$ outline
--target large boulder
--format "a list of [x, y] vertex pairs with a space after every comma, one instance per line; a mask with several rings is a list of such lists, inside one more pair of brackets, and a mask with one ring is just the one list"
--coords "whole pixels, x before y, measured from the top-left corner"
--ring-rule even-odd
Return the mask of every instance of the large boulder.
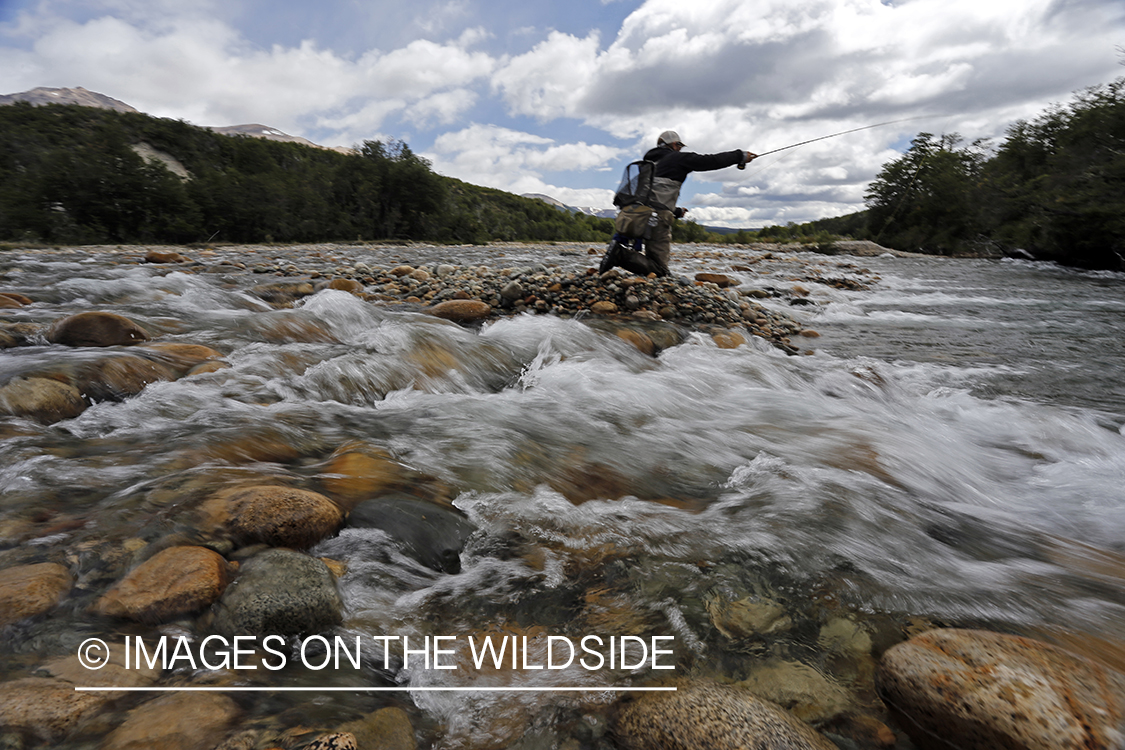
[[836, 750], [836, 746], [806, 724], [774, 704], [756, 697], [746, 690], [716, 683], [680, 685], [675, 692], [650, 692], [625, 700], [617, 706], [612, 717], [611, 731], [622, 750], [742, 750]]
[[884, 701], [903, 717], [902, 726], [922, 747], [954, 747], [963, 750], [1119, 750], [1125, 746], [1125, 677], [1088, 659], [1050, 645], [1026, 638], [976, 630], [949, 629], [928, 631], [888, 650], [880, 661], [877, 684]]
[[239, 544], [265, 543], [272, 546], [308, 549], [324, 538], [336, 532], [344, 522], [345, 513], [326, 496], [311, 491], [281, 486], [261, 485], [224, 490], [203, 503], [202, 511], [208, 525], [225, 526]]
[[56, 606], [71, 590], [74, 581], [66, 568], [56, 563], [48, 562], [0, 569], [0, 628], [24, 618], [44, 613]]
[[179, 616], [196, 612], [210, 605], [220, 597], [229, 580], [229, 565], [222, 556], [207, 548], [190, 546], [181, 546], [164, 549], [131, 571], [98, 600], [93, 609], [100, 614], [152, 623], [164, 622]]
[[226, 590], [216, 606], [215, 629], [223, 635], [294, 635], [319, 633], [342, 623], [342, 601], [336, 587], [335, 579], [326, 564], [317, 558], [287, 549], [271, 549], [258, 554], [244, 564], [240, 575]]
[[143, 327], [121, 315], [99, 311], [90, 311], [69, 316], [53, 323], [47, 331], [47, 340], [53, 343], [74, 347], [99, 347], [136, 344], [149, 340], [151, 336]]

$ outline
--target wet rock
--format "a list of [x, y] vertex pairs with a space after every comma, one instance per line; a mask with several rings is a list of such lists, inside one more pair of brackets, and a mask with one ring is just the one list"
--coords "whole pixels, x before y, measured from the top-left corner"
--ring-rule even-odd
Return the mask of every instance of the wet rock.
[[703, 747], [712, 750], [836, 750], [836, 746], [809, 726], [774, 704], [756, 697], [740, 688], [712, 683], [681, 685], [676, 692], [645, 693], [631, 700], [627, 699], [618, 704], [612, 717], [611, 731], [622, 750], [698, 750]]
[[762, 597], [744, 597], [734, 601], [712, 594], [704, 602], [709, 616], [716, 629], [729, 639], [738, 640], [776, 633], [790, 629], [793, 623], [783, 606], [770, 598]]
[[66, 568], [56, 563], [48, 562], [0, 569], [0, 628], [25, 618], [41, 614], [55, 607], [71, 590], [73, 580]]
[[321, 476], [321, 481], [325, 491], [337, 499], [346, 507], [353, 507], [356, 503], [388, 492], [402, 481], [406, 473], [406, 468], [393, 459], [387, 452], [372, 446], [351, 445], [330, 459]]
[[32, 377], [28, 378], [17, 378], [0, 387], [0, 414], [25, 417], [44, 424], [52, 424], [62, 420], [76, 417], [88, 407], [77, 388], [50, 378]]
[[313, 294], [315, 290], [310, 282], [274, 282], [274, 283], [258, 285], [248, 291], [268, 303], [277, 306], [290, 305], [297, 300]]
[[701, 272], [694, 275], [695, 281], [705, 283], [712, 283], [721, 288], [726, 288], [732, 286], [737, 286], [739, 282], [737, 280], [723, 274]]
[[803, 721], [818, 723], [840, 716], [851, 707], [850, 695], [842, 686], [807, 664], [775, 659], [755, 666], [744, 680], [737, 684], [756, 695], [779, 705]]
[[180, 373], [185, 373], [202, 364], [221, 359], [223, 355], [219, 352], [209, 347], [203, 345], [174, 342], [157, 342], [138, 345], [138, 349], [153, 355], [162, 363], [170, 366]]
[[122, 353], [104, 357], [79, 369], [75, 377], [75, 385], [84, 397], [92, 402], [119, 401], [138, 394], [148, 385], [155, 382], [177, 380], [177, 374], [172, 368], [140, 356], [136, 356], [130, 352]]
[[94, 714], [108, 701], [101, 693], [76, 691], [74, 684], [62, 680], [36, 677], [30, 677], [0, 683], [0, 727], [29, 734], [39, 742], [57, 744], [85, 720]]
[[238, 706], [229, 697], [215, 693], [172, 693], [147, 702], [129, 712], [123, 724], [107, 735], [99, 750], [213, 750], [240, 714]]
[[616, 335], [620, 338], [630, 343], [641, 352], [654, 357], [656, 351], [656, 346], [650, 337], [642, 332], [626, 328], [616, 330]]
[[174, 264], [190, 262], [190, 259], [177, 252], [154, 251], [147, 252], [144, 258], [144, 263], [163, 264]]
[[724, 349], [734, 349], [746, 344], [746, 337], [735, 331], [717, 331], [712, 334], [712, 339], [719, 348]]
[[46, 336], [51, 343], [74, 347], [100, 347], [137, 344], [152, 338], [144, 328], [125, 317], [117, 314], [98, 311], [90, 311], [69, 316], [53, 323], [48, 330]]
[[616, 304], [607, 300], [600, 300], [593, 303], [590, 307], [591, 312], [598, 314], [613, 314], [617, 312], [618, 308]]
[[[984, 631], [951, 629], [929, 631], [888, 649], [879, 665], [878, 688], [885, 702], [903, 717], [902, 726], [919, 745], [986, 750], [1002, 747], [1017, 750], [1117, 750], [1125, 744], [1125, 677], [1083, 657], [1035, 640]], [[934, 746], [935, 738], [945, 741]]]
[[338, 343], [337, 337], [321, 323], [298, 315], [291, 311], [278, 311], [254, 316], [248, 323], [265, 342], [275, 344], [298, 343]]
[[227, 561], [214, 551], [202, 547], [180, 546], [163, 550], [131, 571], [96, 602], [94, 611], [101, 614], [151, 623], [165, 622], [178, 616], [196, 612], [210, 605], [220, 597], [228, 582], [230, 573]]
[[285, 549], [270, 549], [257, 554], [243, 565], [239, 576], [226, 590], [216, 606], [215, 629], [226, 636], [247, 635], [263, 636], [271, 634], [287, 635], [316, 634], [342, 623], [342, 604], [333, 575], [322, 561], [308, 555]]
[[368, 750], [416, 750], [417, 746], [412, 725], [406, 711], [393, 707], [380, 709], [357, 720], [347, 723], [339, 728], [341, 732], [348, 732], [354, 736], [358, 747]]
[[8, 348], [29, 345], [33, 337], [40, 333], [42, 327], [31, 323], [12, 323], [0, 321], [0, 348]]
[[431, 315], [460, 323], [471, 323], [487, 317], [492, 313], [492, 307], [483, 301], [470, 299], [460, 300], [455, 299], [438, 303], [427, 310]]
[[344, 291], [357, 295], [364, 292], [365, 288], [363, 284], [353, 279], [341, 278], [331, 279], [326, 285], [326, 288], [336, 290]]
[[259, 485], [222, 491], [205, 502], [200, 510], [210, 527], [225, 526], [239, 544], [265, 543], [273, 546], [307, 549], [338, 530], [344, 521], [344, 512], [328, 498], [316, 492], [280, 486]]
[[397, 542], [404, 553], [431, 569], [447, 573], [460, 573], [460, 553], [475, 528], [457, 508], [440, 506], [427, 501], [405, 496], [386, 496], [365, 501], [356, 506], [347, 522], [350, 528], [376, 528], [385, 532]]
[[[84, 665], [77, 654], [66, 656], [43, 665], [37, 672], [45, 673], [49, 676], [80, 686], [101, 687], [149, 687], [159, 678], [162, 668], [158, 665], [151, 667], [146, 662], [136, 663], [134, 659], [126, 665], [126, 645], [123, 641], [108, 644], [109, 658], [103, 665], [96, 669], [91, 669]], [[98, 694], [110, 700], [115, 700], [125, 695], [125, 691], [99, 691]], [[104, 656], [98, 652], [90, 652], [96, 656]]]
[[0, 308], [5, 309], [14, 309], [32, 304], [32, 300], [24, 295], [6, 292], [0, 292]]

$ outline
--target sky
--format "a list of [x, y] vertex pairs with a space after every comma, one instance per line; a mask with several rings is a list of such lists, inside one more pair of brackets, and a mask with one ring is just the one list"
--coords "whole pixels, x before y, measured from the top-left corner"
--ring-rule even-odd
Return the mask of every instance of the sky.
[[443, 175], [512, 192], [545, 194], [573, 206], [608, 208], [625, 164], [642, 156], [664, 129], [676, 130], [691, 152], [706, 153], [743, 149], [760, 153], [853, 128], [864, 129], [762, 157], [745, 169], [693, 173], [679, 201], [700, 224], [750, 228], [843, 215], [863, 208], [864, 193], [883, 165], [897, 157], [920, 131], [1001, 141], [1008, 126], [1070, 100], [1074, 92], [1125, 76], [1125, 2], [1118, 0], [689, 0], [324, 0], [0, 0], [0, 95], [43, 87], [88, 89], [120, 100], [146, 113], [209, 127], [258, 123], [329, 146], [354, 146], [368, 140], [403, 140]]

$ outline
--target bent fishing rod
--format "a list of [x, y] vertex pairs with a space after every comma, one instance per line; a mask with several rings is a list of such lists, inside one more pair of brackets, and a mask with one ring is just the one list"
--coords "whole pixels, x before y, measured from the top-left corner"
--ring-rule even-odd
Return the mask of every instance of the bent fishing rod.
[[[935, 116], [923, 116], [899, 119], [855, 128], [799, 142], [758, 154], [755, 154], [754, 159], [823, 140], [865, 130], [908, 121], [931, 118]], [[743, 162], [738, 165], [738, 169], [745, 169], [747, 162]]]

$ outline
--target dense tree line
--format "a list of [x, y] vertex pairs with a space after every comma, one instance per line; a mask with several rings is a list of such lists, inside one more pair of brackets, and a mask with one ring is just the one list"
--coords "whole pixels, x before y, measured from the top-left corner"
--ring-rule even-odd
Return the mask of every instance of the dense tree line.
[[[71, 105], [33, 106], [21, 103], [0, 107], [0, 240], [67, 244], [155, 242], [286, 242], [399, 239], [479, 243], [494, 240], [549, 240], [606, 241], [612, 232], [611, 221], [560, 211], [546, 203], [472, 185], [435, 174], [404, 142], [367, 141], [354, 154], [245, 136], [224, 136], [180, 121]], [[178, 160], [190, 174], [185, 178], [172, 173], [164, 164], [138, 155], [137, 144], [145, 144]]]
[[1032, 121], [1020, 121], [1009, 127], [1002, 143], [993, 149], [984, 143], [963, 144], [956, 135], [919, 134], [902, 157], [885, 165], [868, 190], [866, 216], [815, 223], [823, 229], [850, 229], [853, 236], [869, 238], [897, 249], [952, 255], [1023, 251], [1035, 257], [1082, 267], [1125, 270], [1125, 77], [1111, 83], [1083, 90], [1067, 105], [1053, 107]]

